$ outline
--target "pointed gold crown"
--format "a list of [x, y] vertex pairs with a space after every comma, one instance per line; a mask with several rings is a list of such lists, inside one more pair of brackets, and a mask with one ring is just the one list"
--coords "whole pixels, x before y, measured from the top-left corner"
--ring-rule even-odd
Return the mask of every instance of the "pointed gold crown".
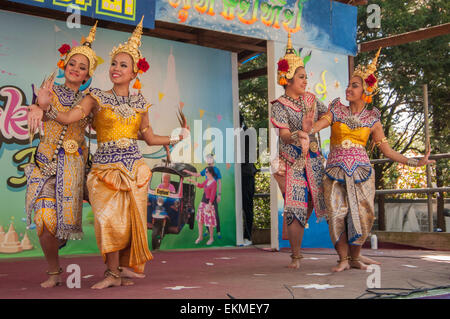
[[123, 44], [119, 44], [119, 46], [113, 48], [110, 54], [112, 60], [117, 54], [122, 52], [127, 53], [132, 57], [133, 61], [133, 68], [134, 72], [138, 72], [138, 68], [137, 64], [142, 57], [142, 55], [139, 49], [141, 45], [141, 38], [143, 31], [143, 24], [144, 14], [139, 23], [130, 37], [127, 42]]
[[87, 38], [83, 37], [81, 41], [82, 45], [74, 47], [68, 52], [64, 61], [64, 67], [73, 55], [77, 54], [81, 54], [87, 57], [89, 61], [89, 76], [92, 77], [97, 66], [98, 62], [97, 56], [95, 52], [91, 47], [95, 39], [96, 30], [98, 21], [96, 21], [95, 25], [91, 29], [89, 34]]
[[[367, 66], [362, 65], [358, 65], [355, 69], [353, 76], [357, 76], [361, 78], [362, 78], [365, 91], [367, 91], [367, 87], [372, 87], [374, 91], [378, 86], [378, 81], [375, 75], [375, 73], [377, 69], [377, 63], [379, 55], [380, 55], [381, 47], [380, 47], [375, 56], [369, 65]], [[369, 78], [372, 75], [374, 79], [375, 77], [376, 82], [371, 85], [368, 85], [372, 83], [369, 79]]]
[[294, 74], [298, 67], [303, 67], [304, 65], [303, 60], [295, 51], [292, 45], [291, 35], [289, 32], [288, 36], [288, 40], [284, 57], [279, 60], [278, 65], [278, 83], [281, 85], [286, 85], [288, 80], [293, 78]]

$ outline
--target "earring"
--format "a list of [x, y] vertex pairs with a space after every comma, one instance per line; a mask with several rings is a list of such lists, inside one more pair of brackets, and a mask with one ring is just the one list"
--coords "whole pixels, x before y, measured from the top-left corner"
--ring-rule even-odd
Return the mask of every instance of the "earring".
[[136, 76], [136, 80], [133, 86], [134, 89], [138, 89], [140, 91], [142, 86], [140, 81], [139, 80], [138, 76], [137, 78]]

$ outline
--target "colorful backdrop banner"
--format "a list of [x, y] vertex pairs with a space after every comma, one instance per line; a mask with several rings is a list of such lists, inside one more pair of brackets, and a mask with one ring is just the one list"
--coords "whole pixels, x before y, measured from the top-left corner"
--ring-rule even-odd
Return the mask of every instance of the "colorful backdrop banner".
[[305, 46], [348, 55], [356, 55], [357, 51], [356, 40], [356, 29], [357, 7], [328, 0], [158, 0], [156, 4], [156, 20], [188, 25], [211, 30], [220, 31], [268, 40], [285, 41], [289, 31], [292, 35], [293, 41]]
[[143, 24], [144, 28], [154, 28], [155, 8], [155, 4], [156, 0], [71, 0], [9, 0], [9, 1], [61, 11], [75, 12], [69, 8], [70, 6], [79, 8], [79, 11], [81, 15], [93, 18], [134, 25], [138, 24], [143, 14], [145, 17]]
[[[34, 160], [34, 153], [39, 142], [38, 133], [30, 146], [29, 141], [26, 116], [26, 108], [32, 98], [32, 84], [39, 86], [44, 77], [54, 71], [60, 57], [57, 49], [63, 44], [78, 45], [81, 38], [89, 33], [90, 26], [84, 26], [80, 29], [68, 29], [64, 22], [0, 10], [0, 204], [0, 258], [43, 256], [33, 224], [30, 229], [26, 228], [24, 208], [26, 181], [23, 170], [26, 165]], [[178, 126], [177, 113], [181, 108], [192, 130], [192, 136], [184, 146], [194, 167], [199, 172], [207, 166], [202, 155], [210, 151], [211, 138], [203, 132], [209, 128], [224, 132], [233, 125], [232, 74], [232, 61], [230, 52], [143, 36], [141, 51], [150, 65], [150, 70], [141, 76], [142, 93], [152, 105], [149, 110], [149, 118], [156, 135], [167, 135]], [[220, 235], [214, 230], [214, 246], [236, 246], [236, 232], [234, 163], [215, 163], [221, 173], [222, 198], [218, 206], [221, 231]], [[99, 58], [99, 63], [90, 86], [106, 90], [111, 89], [112, 84], [109, 78], [110, 52], [113, 47], [127, 40], [130, 34], [122, 32], [98, 28], [95, 41], [92, 46]], [[98, 253], [93, 224], [94, 218], [90, 205], [83, 204], [83, 224], [84, 238], [79, 241], [71, 241], [60, 252], [64, 254]], [[207, 235], [201, 244], [194, 244], [198, 234], [198, 225], [196, 220], [192, 229], [185, 224], [177, 234], [168, 234], [161, 242], [161, 249], [176, 249], [206, 247]], [[160, 163], [166, 153], [159, 147], [148, 147], [140, 140], [140, 148], [150, 167]], [[204, 191], [197, 187], [194, 199], [194, 208], [196, 213]], [[5, 241], [14, 242], [15, 252], [3, 250]], [[64, 81], [64, 73], [60, 70], [54, 82], [61, 85]], [[161, 182], [161, 174], [155, 174], [151, 183], [158, 186]], [[96, 150], [96, 140], [92, 139], [91, 153]], [[148, 234], [150, 247], [153, 230], [149, 229]], [[203, 182], [205, 177], [196, 177], [197, 182]], [[171, 182], [177, 182], [176, 176], [171, 176]]]

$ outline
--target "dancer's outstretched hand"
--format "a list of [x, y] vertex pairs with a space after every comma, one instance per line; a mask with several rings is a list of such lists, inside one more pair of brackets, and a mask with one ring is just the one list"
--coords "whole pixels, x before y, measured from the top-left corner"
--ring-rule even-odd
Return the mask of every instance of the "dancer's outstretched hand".
[[419, 167], [422, 166], [429, 164], [435, 163], [435, 160], [430, 160], [428, 159], [430, 155], [431, 149], [429, 149], [425, 156], [419, 160], [418, 164], [416, 165], [419, 166]]
[[33, 104], [29, 106], [29, 111], [27, 117], [28, 124], [30, 135], [34, 135], [37, 129], [41, 126], [42, 122], [43, 115], [43, 111], [41, 108], [34, 104]]
[[180, 140], [182, 140], [189, 137], [190, 135], [190, 128], [188, 124], [187, 125], [187, 120], [184, 114], [181, 109], [180, 107], [178, 111], [177, 117], [182, 129], [181, 132], [180, 136]]
[[53, 87], [54, 85], [54, 81], [55, 77], [50, 75], [49, 79], [45, 80], [40, 88], [37, 93], [37, 101], [39, 105], [45, 108], [51, 103]]
[[314, 122], [314, 108], [305, 114], [304, 115], [302, 121], [302, 131], [306, 132], [310, 132], [313, 126]]

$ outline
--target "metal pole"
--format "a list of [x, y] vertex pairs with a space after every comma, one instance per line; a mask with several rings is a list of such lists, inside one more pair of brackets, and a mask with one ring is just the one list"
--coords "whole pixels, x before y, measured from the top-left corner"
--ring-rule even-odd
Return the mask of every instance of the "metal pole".
[[[450, 153], [443, 153], [441, 154], [434, 154], [429, 156], [429, 159], [432, 160], [437, 160], [446, 159], [450, 158]], [[379, 164], [391, 162], [395, 162], [392, 159], [388, 158], [385, 158], [381, 159], [374, 159], [370, 160], [370, 163], [373, 164]], [[410, 158], [421, 159], [422, 157], [422, 156], [418, 156], [416, 157], [412, 157]]]
[[376, 195], [385, 194], [392, 194], [413, 193], [425, 193], [430, 194], [444, 192], [450, 192], [450, 187], [437, 187], [433, 188], [423, 188], [403, 189], [388, 189], [376, 190]]
[[[426, 146], [425, 150], [427, 153], [430, 147], [429, 125], [428, 104], [428, 93], [427, 84], [423, 85], [424, 108], [425, 131], [425, 142]], [[433, 233], [433, 216], [432, 199], [432, 195], [430, 192], [427, 196], [428, 218], [428, 231]], [[430, 188], [432, 187], [431, 178], [431, 169], [430, 165], [426, 165], [427, 187]]]

